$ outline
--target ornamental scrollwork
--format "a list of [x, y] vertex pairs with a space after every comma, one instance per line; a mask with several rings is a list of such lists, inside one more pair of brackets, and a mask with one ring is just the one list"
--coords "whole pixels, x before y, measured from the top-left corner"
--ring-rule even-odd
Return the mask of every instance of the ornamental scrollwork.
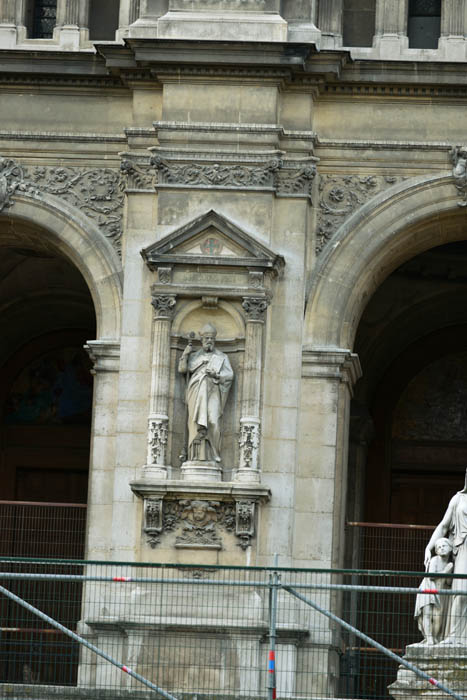
[[338, 229], [353, 212], [373, 197], [387, 188], [406, 179], [403, 177], [389, 176], [321, 175], [319, 182], [319, 206], [316, 247], [316, 253], [320, 252], [328, 241], [332, 238]]
[[453, 166], [452, 173], [455, 181], [455, 185], [460, 199], [458, 206], [463, 207], [467, 207], [467, 146], [456, 146], [451, 149], [450, 154]]
[[315, 164], [308, 164], [302, 168], [295, 170], [284, 169], [279, 171], [276, 178], [276, 194], [279, 196], [299, 196], [307, 195], [311, 199], [313, 181], [316, 175], [317, 170]]
[[98, 226], [105, 237], [109, 240], [120, 255], [124, 196], [124, 182], [119, 172], [110, 168], [96, 168], [90, 169], [71, 167], [25, 166], [12, 159], [0, 157], [0, 211], [15, 204], [11, 197], [17, 192], [21, 192], [39, 197], [48, 194], [61, 198], [81, 211]]
[[251, 545], [251, 539], [255, 533], [254, 521], [255, 507], [254, 501], [215, 501], [201, 498], [197, 499], [166, 500], [162, 497], [145, 497], [144, 516], [144, 531], [148, 537], [148, 544], [153, 548], [160, 544], [163, 534], [170, 532], [175, 533], [174, 546], [178, 548], [196, 548], [223, 549], [222, 533], [232, 533], [238, 538], [240, 546], [244, 549]]
[[206, 186], [221, 188], [257, 188], [262, 187], [273, 188], [275, 183], [275, 173], [281, 166], [283, 162], [279, 159], [274, 159], [262, 165], [232, 164], [224, 163], [184, 163], [180, 164], [164, 160], [158, 156], [153, 156], [152, 163], [159, 173], [159, 183], [201, 187]]

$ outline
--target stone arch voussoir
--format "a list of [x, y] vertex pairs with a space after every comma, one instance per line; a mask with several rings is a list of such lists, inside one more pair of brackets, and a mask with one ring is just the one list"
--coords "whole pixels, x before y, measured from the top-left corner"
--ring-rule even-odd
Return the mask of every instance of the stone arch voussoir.
[[[414, 178], [398, 184], [377, 195], [358, 210], [344, 223], [322, 253], [313, 271], [305, 318], [304, 348], [352, 348], [361, 314], [375, 290], [390, 273], [405, 261], [432, 247], [467, 237], [467, 209], [459, 206], [459, 195], [452, 176], [445, 173]], [[459, 225], [459, 218], [465, 218], [465, 228]]]

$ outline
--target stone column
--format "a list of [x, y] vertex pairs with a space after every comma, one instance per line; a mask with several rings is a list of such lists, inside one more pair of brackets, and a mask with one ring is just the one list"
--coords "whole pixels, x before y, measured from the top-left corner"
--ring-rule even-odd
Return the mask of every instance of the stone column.
[[343, 0], [322, 0], [319, 2], [318, 21], [318, 28], [321, 32], [321, 48], [326, 49], [330, 49], [337, 48], [342, 46], [343, 4]]
[[92, 559], [106, 559], [111, 549], [112, 537], [113, 482], [115, 465], [116, 420], [120, 355], [120, 344], [114, 341], [104, 340], [89, 340], [85, 348], [94, 364], [93, 418], [89, 476], [88, 517], [86, 557]]
[[13, 48], [16, 43], [16, 0], [0, 0], [0, 49], [6, 49]]
[[143, 478], [166, 479], [168, 475], [167, 462], [168, 414], [168, 407], [170, 383], [170, 337], [171, 325], [176, 303], [176, 295], [153, 293], [152, 302], [155, 313], [153, 340], [152, 371], [152, 380], [150, 406], [150, 412], [148, 422], [148, 442], [147, 463], [143, 469]]
[[235, 476], [236, 481], [259, 483], [260, 479], [259, 450], [260, 438], [260, 408], [262, 361], [262, 348], [263, 328], [266, 310], [269, 302], [265, 297], [245, 297], [242, 304], [246, 315], [245, 349], [243, 375], [239, 446], [240, 446], [240, 456], [239, 467]]
[[[169, 8], [169, 0], [130, 0], [128, 7], [128, 19], [135, 17], [130, 23], [128, 35], [133, 38], [155, 38], [158, 34], [158, 22], [159, 18], [166, 14]], [[125, 0], [126, 4], [129, 1]]]
[[407, 28], [408, 14], [408, 0], [376, 0], [376, 7], [375, 30], [374, 45], [379, 51], [382, 58], [388, 58], [399, 56], [402, 50], [408, 48]]
[[119, 27], [117, 37], [119, 39], [128, 36], [130, 25], [139, 20], [141, 12], [141, 0], [120, 0], [119, 17]]
[[87, 38], [88, 34], [88, 26], [89, 0], [58, 0], [57, 5], [57, 23], [54, 32], [54, 37], [59, 43], [62, 48], [72, 50], [78, 49], [80, 45], [81, 34], [86, 35], [82, 38]]
[[444, 0], [441, 4], [441, 34], [438, 46], [439, 50], [443, 52], [445, 58], [451, 60], [456, 61], [465, 60], [465, 53], [466, 49], [465, 38], [467, 5], [466, 0]]
[[350, 401], [354, 385], [361, 373], [358, 357], [348, 349], [319, 349], [304, 351], [302, 361], [302, 379], [299, 432], [299, 461], [295, 483], [295, 510], [293, 544], [293, 565], [298, 566], [311, 561], [313, 566], [326, 568], [341, 567], [343, 563], [345, 513], [347, 482], [348, 441], [350, 412]]

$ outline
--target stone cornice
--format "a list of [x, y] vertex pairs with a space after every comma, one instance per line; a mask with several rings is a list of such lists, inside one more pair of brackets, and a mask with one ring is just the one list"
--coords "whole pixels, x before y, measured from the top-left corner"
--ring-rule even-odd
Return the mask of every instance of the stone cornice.
[[358, 355], [347, 349], [337, 348], [305, 348], [302, 353], [302, 376], [334, 380], [347, 383], [351, 389], [362, 375], [361, 367]]

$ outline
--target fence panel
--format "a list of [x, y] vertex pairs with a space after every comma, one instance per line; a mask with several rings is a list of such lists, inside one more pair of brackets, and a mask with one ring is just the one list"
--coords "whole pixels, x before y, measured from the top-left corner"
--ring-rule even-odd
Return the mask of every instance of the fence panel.
[[[368, 698], [381, 699], [389, 697], [387, 686], [395, 681], [398, 664], [289, 593], [283, 586], [290, 586], [403, 657], [407, 645], [422, 640], [414, 616], [415, 594], [423, 573], [377, 572], [358, 570], [311, 570], [226, 567], [203, 567], [75, 561], [7, 559], [0, 560], [0, 584], [71, 629], [121, 663], [178, 698], [267, 698], [270, 675], [270, 611], [271, 591], [277, 589], [275, 686], [278, 698]], [[154, 693], [142, 686], [138, 681], [48, 625], [3, 595], [0, 599], [0, 697], [28, 697], [34, 684], [34, 698], [87, 698], [154, 697]], [[399, 592], [387, 590], [397, 585]]]

